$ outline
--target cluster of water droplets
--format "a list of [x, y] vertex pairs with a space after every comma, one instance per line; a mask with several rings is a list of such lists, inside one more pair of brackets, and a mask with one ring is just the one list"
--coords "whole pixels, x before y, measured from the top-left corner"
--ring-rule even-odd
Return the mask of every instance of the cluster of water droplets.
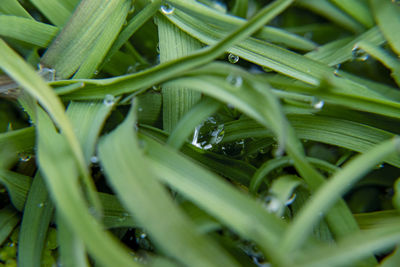
[[193, 135], [192, 144], [197, 147], [206, 150], [212, 149], [214, 145], [219, 144], [223, 140], [224, 134], [224, 124], [218, 124], [214, 117], [210, 117], [206, 119], [206, 120], [196, 127]]

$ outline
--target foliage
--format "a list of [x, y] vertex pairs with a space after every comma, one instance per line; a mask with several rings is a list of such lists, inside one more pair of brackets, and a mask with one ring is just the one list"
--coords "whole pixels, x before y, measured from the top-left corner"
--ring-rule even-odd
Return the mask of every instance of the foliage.
[[76, 0], [32, 1], [2, 0], [0, 7], [0, 122], [0, 266], [51, 266], [56, 263], [65, 266], [145, 266], [297, 266], [398, 266], [400, 237], [400, 159], [399, 155], [400, 87], [400, 6], [397, 0], [278, 0], [274, 1], [238, 0], [223, 1], [209, 0]]

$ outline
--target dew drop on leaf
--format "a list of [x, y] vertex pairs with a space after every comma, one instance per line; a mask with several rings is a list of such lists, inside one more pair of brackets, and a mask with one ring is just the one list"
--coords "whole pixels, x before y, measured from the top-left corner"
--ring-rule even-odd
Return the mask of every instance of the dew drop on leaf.
[[160, 9], [162, 13], [166, 15], [170, 15], [173, 14], [175, 8], [172, 6], [168, 4], [163, 4], [165, 5], [162, 5]]
[[229, 62], [233, 64], [237, 63], [239, 60], [239, 56], [233, 54], [229, 54], [228, 57]]
[[233, 85], [233, 86], [237, 87], [241, 87], [243, 83], [243, 81], [242, 77], [237, 75], [231, 74], [227, 76], [226, 81]]
[[110, 106], [114, 105], [115, 101], [115, 97], [113, 95], [109, 94], [107, 94], [104, 99], [103, 101], [104, 105], [109, 106]]
[[352, 59], [355, 60], [360, 61], [364, 61], [368, 59], [369, 57], [369, 55], [362, 49], [357, 45], [355, 45], [352, 49]]
[[312, 102], [311, 104], [314, 109], [321, 110], [324, 106], [325, 103], [324, 100], [322, 100], [315, 98]]

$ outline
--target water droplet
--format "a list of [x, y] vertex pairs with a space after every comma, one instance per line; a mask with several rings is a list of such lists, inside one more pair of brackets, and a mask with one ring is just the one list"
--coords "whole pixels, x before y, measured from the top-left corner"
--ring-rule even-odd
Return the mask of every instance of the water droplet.
[[275, 213], [279, 211], [279, 210], [282, 206], [282, 204], [280, 200], [274, 196], [270, 196], [272, 195], [265, 197], [265, 205], [264, 203], [265, 208], [268, 212]]
[[369, 57], [369, 55], [362, 49], [357, 45], [355, 45], [352, 50], [352, 59], [355, 60], [360, 61], [364, 61], [368, 59]]
[[160, 52], [160, 49], [159, 42], [156, 47], [156, 51], [159, 55]]
[[140, 238], [144, 239], [145, 238], [147, 237], [147, 234], [145, 233], [141, 233]]
[[173, 14], [173, 13], [175, 9], [174, 7], [168, 4], [163, 4], [165, 5], [162, 5], [160, 9], [162, 13], [166, 15], [170, 15]]
[[324, 100], [319, 100], [321, 99], [314, 98], [311, 104], [314, 109], [321, 110], [323, 108], [325, 103]]
[[140, 106], [138, 109], [138, 112], [142, 112], [143, 110], [142, 106], [141, 108]]
[[240, 58], [238, 57], [240, 56], [235, 55], [230, 53], [228, 56], [228, 59], [230, 63], [234, 64], [238, 62]]
[[22, 154], [22, 156], [21, 154], [19, 160], [23, 162], [26, 162], [30, 160], [31, 159], [31, 155], [26, 154]]
[[39, 62], [38, 66], [38, 70], [37, 71], [40, 76], [47, 81], [55, 81], [56, 77], [55, 78], [56, 70], [54, 69], [45, 67], [41, 64]]
[[44, 207], [44, 203], [40, 203], [37, 205], [39, 208], [43, 208]]
[[99, 160], [97, 156], [92, 156], [90, 159], [91, 163], [96, 164], [100, 161]]
[[114, 105], [115, 101], [115, 97], [113, 95], [109, 94], [107, 94], [104, 99], [103, 103], [105, 104], [103, 105], [110, 106]]
[[120, 217], [118, 219], [119, 222], [122, 222], [126, 220], [126, 217], [124, 216]]
[[339, 72], [340, 70], [341, 64], [337, 64], [335, 67], [334, 71], [333, 72], [334, 75], [336, 76], [340, 76]]
[[233, 85], [233, 86], [238, 87], [238, 88], [242, 86], [243, 82], [243, 80], [241, 76], [230, 74], [226, 79], [226, 81]]
[[153, 87], [152, 85], [152, 89], [155, 91], [160, 91], [161, 89], [161, 87], [159, 86], [154, 85]]
[[135, 12], [135, 7], [132, 3], [130, 10], [129, 9], [128, 14], [131, 14]]
[[285, 202], [285, 205], [288, 206], [292, 204], [295, 200], [296, 199], [296, 195], [294, 192], [291, 197]]
[[382, 163], [377, 165], [376, 165], [375, 169], [380, 169], [384, 167], [384, 164]]
[[209, 117], [209, 118], [196, 127], [193, 135], [192, 144], [197, 147], [206, 150], [210, 149], [215, 145], [221, 142], [223, 138], [225, 133], [224, 128], [224, 124], [217, 124], [215, 117]]

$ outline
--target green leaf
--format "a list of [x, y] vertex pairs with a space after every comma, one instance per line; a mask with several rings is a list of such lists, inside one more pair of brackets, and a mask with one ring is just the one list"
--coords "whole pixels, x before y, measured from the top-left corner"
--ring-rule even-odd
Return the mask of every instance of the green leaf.
[[19, 266], [37, 266], [41, 265], [41, 261], [46, 238], [50, 222], [53, 215], [54, 206], [46, 189], [43, 179], [40, 175], [36, 175], [32, 183], [26, 202], [22, 219], [18, 242], [18, 262]]
[[47, 46], [55, 36], [58, 32], [58, 28], [44, 23], [38, 22], [34, 20], [28, 18], [18, 17], [10, 15], [0, 15], [0, 36], [9, 37], [37, 46], [42, 47], [47, 47]]
[[[132, 108], [131, 112], [123, 124], [110, 134], [102, 139], [98, 147], [100, 160], [109, 182], [123, 204], [131, 214], [149, 233], [150, 238], [164, 251], [183, 263], [193, 266], [233, 266], [237, 265], [216, 243], [194, 231], [192, 224], [177, 208], [163, 186], [158, 182], [151, 169], [146, 168], [147, 162], [143, 157], [133, 126], [136, 120], [136, 116]], [[181, 252], [187, 247], [197, 247], [185, 253]], [[162, 220], [163, 224], [158, 223]]]
[[127, 249], [120, 244], [110, 233], [104, 231], [102, 226], [88, 211], [97, 212], [94, 207], [89, 208], [80, 189], [78, 182], [78, 167], [65, 137], [57, 133], [51, 121], [45, 113], [38, 108], [38, 122], [37, 126], [38, 132], [38, 161], [40, 169], [45, 179], [47, 187], [58, 211], [70, 230], [72, 231], [82, 239], [90, 254], [105, 266], [142, 266], [134, 262]]
[[5, 207], [0, 210], [0, 245], [4, 244], [3, 243], [8, 237], [20, 221], [20, 217], [18, 215], [17, 211], [13, 209], [10, 207]]
[[306, 238], [315, 223], [322, 217], [319, 215], [324, 213], [358, 180], [386, 157], [396, 151], [400, 144], [400, 139], [394, 138], [383, 142], [376, 146], [366, 153], [355, 158], [345, 166], [342, 170], [335, 173], [326, 184], [321, 187], [304, 207], [295, 219], [292, 225], [290, 226], [283, 239], [280, 246], [283, 250], [291, 251], [298, 247]]
[[400, 26], [400, 7], [396, 1], [387, 1], [371, 0], [370, 2], [375, 19], [379, 27], [392, 49], [400, 56], [400, 38], [398, 34], [398, 30]]

